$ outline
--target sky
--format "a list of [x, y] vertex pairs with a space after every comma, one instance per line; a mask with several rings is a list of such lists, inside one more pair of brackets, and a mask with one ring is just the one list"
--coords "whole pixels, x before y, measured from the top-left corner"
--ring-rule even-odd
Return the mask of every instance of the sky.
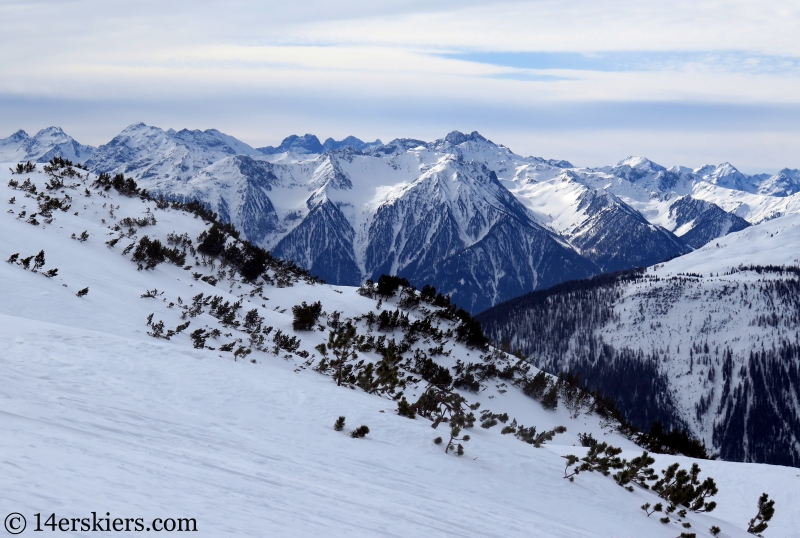
[[83, 144], [105, 144], [128, 125], [141, 121], [164, 128], [219, 129], [256, 147], [278, 144], [287, 135], [313, 133], [322, 139], [352, 135], [368, 140], [404, 137], [433, 140], [452, 130], [475, 131], [521, 154], [566, 159], [580, 166], [610, 165], [630, 155], [646, 156], [666, 166], [730, 162], [748, 173], [800, 167], [800, 5], [799, 1], [746, 1], [708, 0], [653, 2], [618, 0], [551, 0], [492, 2], [439, 0], [325, 1], [173, 0], [169, 2], [132, 0], [0, 0], [0, 139], [21, 128], [31, 133], [56, 124]]

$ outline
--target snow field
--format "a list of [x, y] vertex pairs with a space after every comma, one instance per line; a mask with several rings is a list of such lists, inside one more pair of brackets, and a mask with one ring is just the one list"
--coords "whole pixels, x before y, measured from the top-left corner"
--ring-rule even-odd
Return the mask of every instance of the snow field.
[[[257, 306], [267, 325], [291, 333], [291, 305], [320, 299], [325, 311], [339, 310], [347, 317], [376, 308], [376, 301], [356, 295], [355, 289], [302, 283], [286, 288], [264, 287], [264, 298], [248, 296], [251, 286], [222, 281], [215, 287], [191, 278], [195, 270], [210, 274], [210, 268], [195, 266], [189, 272], [165, 262], [152, 271], [140, 271], [121, 251], [130, 240], [121, 240], [112, 250], [105, 245], [114, 220], [102, 205], [114, 203], [117, 218], [155, 213], [158, 225], [139, 229], [138, 234], [164, 239], [170, 231], [197, 237], [206, 224], [179, 211], [156, 211], [151, 203], [115, 195], [85, 197], [69, 189], [74, 205], [67, 213], [57, 211], [52, 225], [34, 226], [15, 218], [24, 204], [30, 214], [36, 203], [6, 186], [8, 174], [0, 174], [0, 262], [16, 251], [27, 257], [45, 249], [47, 268], [60, 268], [52, 280], [12, 264], [0, 263], [0, 359], [4, 375], [0, 388], [0, 446], [3, 486], [0, 490], [0, 510], [26, 514], [55, 512], [59, 517], [85, 517], [94, 511], [118, 517], [194, 517], [201, 536], [432, 536], [675, 537], [684, 529], [646, 517], [638, 506], [658, 501], [652, 493], [638, 490], [631, 494], [595, 472], [582, 474], [572, 483], [562, 479], [566, 453], [581, 453], [576, 434], [584, 431], [623, 449], [628, 459], [641, 453], [631, 442], [601, 427], [598, 416], [570, 417], [564, 408], [550, 413], [513, 387], [492, 383], [478, 395], [465, 393], [469, 400], [543, 430], [563, 423], [569, 430], [540, 449], [476, 425], [462, 457], [447, 454], [431, 440], [446, 435], [446, 424], [433, 431], [426, 419], [397, 417], [393, 401], [335, 385], [332, 379], [301, 367], [303, 360], [254, 351], [255, 362], [234, 362], [230, 353], [193, 349], [187, 333], [212, 319], [198, 315], [188, 330], [168, 341], [147, 336], [145, 318], [151, 313], [171, 328], [182, 322], [179, 311], [167, 303], [202, 292], [247, 301], [243, 311]], [[722, 536], [749, 536], [741, 529], [755, 512], [755, 500], [763, 490], [776, 500], [777, 513], [765, 536], [789, 536], [800, 522], [796, 507], [800, 491], [798, 469], [762, 465], [701, 461], [703, 476], [712, 475], [720, 486], [719, 507], [713, 514], [690, 516], [691, 531], [706, 537], [712, 523], [724, 528]], [[303, 348], [310, 351], [328, 335], [319, 331], [303, 336]], [[458, 344], [449, 360], [478, 360], [477, 354]], [[350, 439], [347, 432], [364, 423], [372, 432], [364, 439]], [[348, 417], [344, 432], [335, 432], [331, 427], [339, 414]], [[165, 294], [157, 299], [140, 298], [143, 291], [156, 288]], [[84, 244], [69, 237], [85, 229], [91, 234]], [[664, 456], [654, 466], [658, 471], [677, 458]], [[88, 285], [90, 294], [80, 299], [74, 293]], [[45, 178], [30, 174], [41, 189]]]

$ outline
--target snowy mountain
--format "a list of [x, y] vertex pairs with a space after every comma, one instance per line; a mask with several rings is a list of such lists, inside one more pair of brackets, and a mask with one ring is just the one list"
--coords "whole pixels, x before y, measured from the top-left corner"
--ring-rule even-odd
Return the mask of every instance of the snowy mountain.
[[[574, 168], [568, 161], [521, 156], [475, 132], [467, 134], [454, 131], [432, 142], [410, 139], [366, 143], [354, 137], [322, 142], [312, 134], [288, 136], [278, 147], [254, 148], [218, 131], [164, 130], [139, 123], [131, 126], [93, 153], [87, 164], [92, 172], [129, 175], [153, 193], [177, 200], [201, 200], [255, 243], [299, 264], [330, 283], [357, 285], [389, 268], [420, 286], [431, 281], [452, 294], [454, 300], [475, 312], [526, 292], [597, 273], [650, 265], [685, 253], [749, 225], [800, 212], [800, 193], [794, 194], [795, 173], [787, 169], [774, 176], [746, 176], [727, 163], [699, 168], [665, 167], [641, 157], [629, 157], [608, 168]], [[18, 133], [0, 143], [12, 161], [30, 154], [21, 150], [27, 135]], [[41, 143], [37, 155], [50, 155], [56, 146]], [[455, 180], [447, 184], [442, 173]]]
[[372, 142], [365, 142], [353, 136], [349, 136], [340, 141], [337, 141], [332, 138], [328, 138], [323, 142], [322, 146], [325, 151], [337, 150], [349, 147], [361, 151], [368, 151], [373, 148], [382, 146], [383, 144], [379, 138]]
[[681, 237], [685, 244], [695, 249], [699, 248], [713, 240], [744, 229], [750, 226], [748, 222], [740, 217], [726, 212], [715, 204], [696, 199], [688, 195], [679, 198], [669, 206], [669, 217], [673, 228]]
[[565, 279], [584, 277], [597, 272], [597, 268], [574, 252], [567, 243], [538, 224], [524, 206], [499, 183], [495, 173], [481, 164], [452, 157], [440, 161], [407, 187], [379, 206], [369, 226], [365, 268], [373, 279], [384, 273], [405, 276], [415, 283], [430, 283], [450, 294], [458, 304], [473, 312], [481, 311], [506, 297], [513, 297], [528, 289], [544, 288]]
[[797, 345], [800, 279], [800, 214], [775, 219], [720, 238], [691, 253], [643, 271], [575, 283], [524, 296], [480, 314], [479, 320], [495, 342], [507, 341], [550, 372], [567, 371], [577, 374], [594, 390], [598, 390], [617, 401], [626, 417], [645, 430], [656, 420], [669, 427], [685, 427], [728, 460], [757, 461], [800, 466], [800, 349]]
[[150, 181], [155, 186], [167, 180], [187, 181], [205, 168], [229, 156], [240, 155], [259, 156], [259, 152], [244, 143], [213, 129], [202, 131], [185, 129], [177, 132], [171, 129], [165, 130], [139, 123], [128, 127], [108, 143], [99, 147], [92, 158], [86, 163], [90, 169], [99, 173], [122, 173]]
[[304, 136], [291, 135], [283, 140], [281, 144], [277, 147], [269, 146], [258, 148], [258, 151], [265, 155], [271, 155], [281, 153], [289, 152], [297, 154], [319, 154], [329, 151], [344, 149], [349, 147], [361, 151], [367, 151], [376, 147], [383, 146], [382, 142], [378, 139], [371, 143], [365, 142], [353, 136], [349, 136], [339, 142], [331, 138], [326, 139], [324, 143], [320, 143], [319, 139], [315, 135], [309, 134], [302, 135]]
[[[545, 408], [546, 397], [533, 397], [539, 370], [481, 342], [473, 324], [433, 290], [415, 291], [392, 279], [361, 289], [321, 284], [297, 268], [236, 239], [236, 233], [212, 221], [199, 205], [171, 204], [142, 195], [135, 184], [113, 184], [67, 165], [15, 174], [0, 166], [0, 258], [0, 320], [3, 371], [0, 449], [7, 464], [0, 499], [35, 528], [37, 513], [78, 522], [104, 512], [142, 525], [196, 525], [198, 536], [531, 536], [592, 537], [603, 536], [672, 538], [687, 529], [705, 538], [716, 525], [725, 536], [744, 538], [760, 492], [768, 492], [777, 509], [766, 535], [789, 536], [800, 523], [800, 514], [791, 508], [800, 491], [795, 468], [689, 458], [652, 449], [656, 474], [675, 462], [687, 470], [694, 462], [717, 483], [716, 509], [708, 513], [671, 513], [665, 525], [639, 507], [663, 501], [658, 492], [631, 482], [627, 492], [613, 477], [586, 470], [565, 481], [565, 455], [589, 458], [592, 440], [621, 448], [627, 470], [645, 442], [607, 412], [602, 403], [549, 376], [541, 376], [556, 408]], [[226, 173], [261, 174], [264, 193], [279, 191], [284, 178], [243, 158], [229, 157]], [[337, 370], [335, 337], [350, 327], [356, 330], [355, 358]], [[348, 187], [331, 164], [318, 187], [333, 197]], [[444, 196], [449, 171], [467, 165], [454, 159], [450, 169], [433, 170], [428, 177]], [[485, 170], [483, 188], [502, 193]], [[448, 451], [453, 424], [465, 421]], [[414, 419], [399, 413], [404, 402], [414, 411]], [[333, 428], [338, 416], [346, 417], [342, 432]], [[448, 195], [468, 190], [454, 181]], [[455, 415], [433, 404], [445, 400]], [[349, 435], [366, 425], [366, 437]], [[794, 235], [789, 226], [771, 232]]]
[[0, 140], [0, 162], [47, 162], [53, 157], [61, 157], [77, 163], [85, 162], [93, 155], [95, 148], [80, 144], [58, 127], [51, 127], [40, 130], [32, 137], [21, 129], [7, 138]]
[[[524, 176], [508, 183], [512, 193], [549, 226], [559, 232], [583, 255], [599, 266], [604, 273], [635, 267], [645, 266], [684, 254], [691, 250], [682, 240], [663, 227], [651, 224], [642, 215], [609, 191], [585, 186], [573, 171], [565, 171], [551, 180], [530, 181], [531, 168], [526, 168]], [[537, 176], [542, 170], [536, 170]]]
[[784, 168], [776, 174], [767, 178], [758, 188], [758, 193], [766, 195], [783, 197], [792, 195], [800, 192], [800, 170], [796, 169], [792, 169]]

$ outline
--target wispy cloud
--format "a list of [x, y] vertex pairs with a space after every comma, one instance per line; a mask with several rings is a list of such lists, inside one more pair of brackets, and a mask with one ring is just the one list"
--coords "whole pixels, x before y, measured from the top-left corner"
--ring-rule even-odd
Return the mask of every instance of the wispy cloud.
[[[577, 153], [606, 163], [632, 152], [637, 140], [651, 140], [655, 152], [660, 147], [678, 151], [680, 138], [693, 140], [710, 154], [736, 146], [738, 155], [755, 164], [764, 161], [755, 154], [776, 156], [759, 143], [733, 145], [735, 131], [751, 139], [790, 140], [799, 132], [800, 76], [800, 4], [786, 1], [703, 0], [662, 3], [621, 0], [543, 0], [510, 2], [394, 0], [379, 2], [360, 0], [288, 2], [244, 0], [176, 0], [171, 2], [106, 0], [5, 0], [0, 7], [0, 133], [64, 122], [87, 134], [85, 140], [96, 143], [112, 133], [137, 120], [173, 127], [218, 127], [255, 144], [274, 143], [289, 133], [315, 131], [325, 136], [360, 135], [365, 138], [404, 136], [434, 137], [455, 128], [484, 130], [523, 153], [549, 153], [578, 161]], [[776, 143], [785, 165], [800, 166], [788, 144]]]
[[611, 72], [701, 71], [708, 72], [761, 74], [800, 75], [800, 57], [762, 54], [743, 50], [731, 51], [610, 51], [591, 53], [565, 52], [462, 52], [440, 53], [436, 56], [489, 65], [515, 68], [523, 72], [533, 70], [565, 70]]

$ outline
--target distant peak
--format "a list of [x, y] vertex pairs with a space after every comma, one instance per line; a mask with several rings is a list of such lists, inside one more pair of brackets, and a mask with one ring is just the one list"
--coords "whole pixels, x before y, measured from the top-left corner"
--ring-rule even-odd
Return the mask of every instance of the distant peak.
[[628, 166], [632, 168], [636, 168], [641, 169], [645, 168], [654, 169], [664, 169], [659, 165], [658, 165], [649, 159], [645, 157], [635, 156], [629, 156], [624, 159], [620, 161], [616, 164], [616, 167]]
[[281, 153], [289, 151], [306, 154], [309, 153], [323, 153], [324, 149], [318, 138], [314, 135], [308, 133], [302, 136], [294, 135], [287, 136], [278, 147], [269, 146], [257, 149], [264, 154], [270, 154]]
[[728, 162], [724, 162], [719, 165], [716, 168], [721, 171], [732, 172], [738, 172], [738, 168], [737, 170], [733, 165]]
[[30, 137], [27, 132], [22, 129], [20, 129], [14, 133], [8, 138], [15, 141], [21, 140], [24, 140], [30, 138]]
[[357, 150], [362, 151], [375, 147], [383, 145], [379, 138], [372, 142], [365, 142], [356, 137], [351, 135], [338, 142], [330, 136], [322, 145], [324, 150], [328, 151], [342, 149], [349, 147]]
[[489, 141], [481, 135], [476, 131], [474, 131], [468, 135], [460, 132], [461, 131], [454, 130], [446, 135], [444, 140], [449, 143], [453, 145], [458, 145], [468, 141]]
[[54, 126], [50, 126], [39, 131], [36, 136], [48, 135], [57, 134], [64, 134], [64, 132], [60, 127]]

